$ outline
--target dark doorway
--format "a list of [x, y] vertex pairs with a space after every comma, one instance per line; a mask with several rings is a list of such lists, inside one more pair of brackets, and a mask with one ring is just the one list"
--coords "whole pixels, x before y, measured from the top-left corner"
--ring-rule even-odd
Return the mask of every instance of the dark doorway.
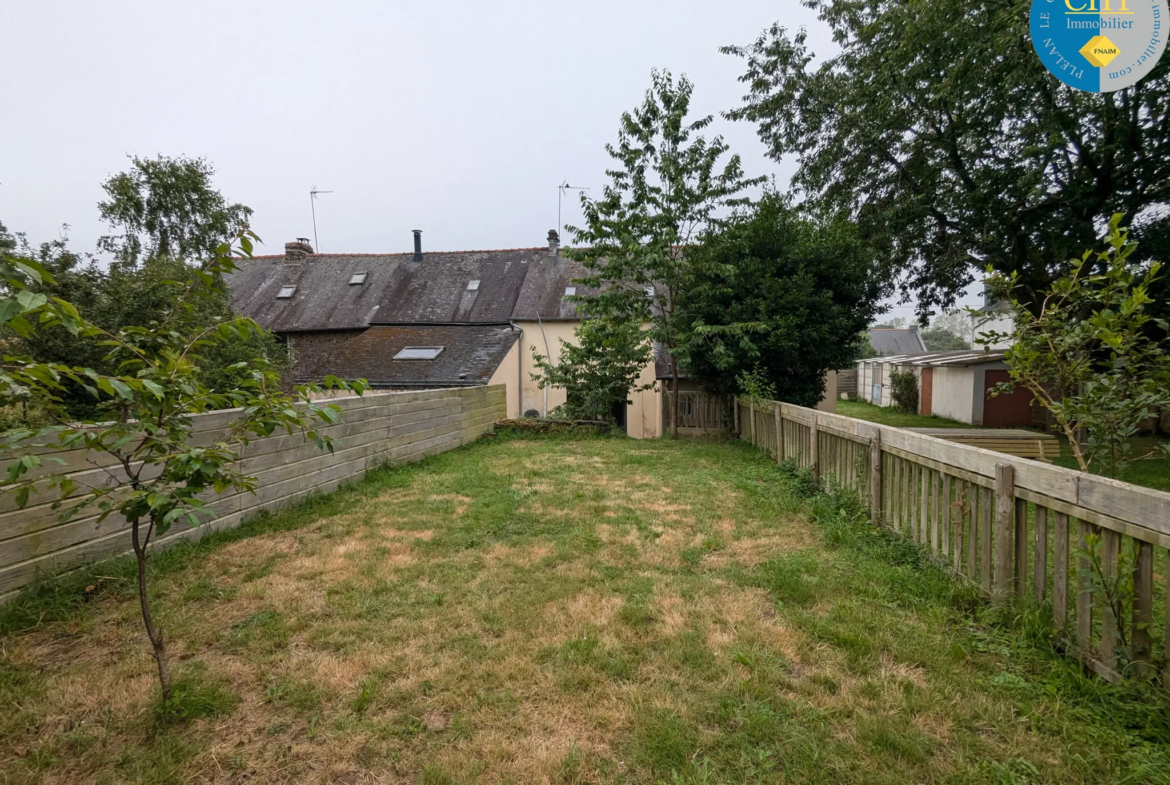
[[611, 415], [623, 432], [628, 432], [627, 427], [627, 402], [624, 401], [614, 402], [611, 412]]
[[987, 427], [1025, 427], [1031, 425], [1031, 412], [1032, 396], [1031, 392], [1019, 386], [1011, 395], [988, 396], [988, 391], [999, 383], [1011, 380], [1008, 370], [989, 370], [985, 373], [984, 392], [984, 411], [982, 424]]

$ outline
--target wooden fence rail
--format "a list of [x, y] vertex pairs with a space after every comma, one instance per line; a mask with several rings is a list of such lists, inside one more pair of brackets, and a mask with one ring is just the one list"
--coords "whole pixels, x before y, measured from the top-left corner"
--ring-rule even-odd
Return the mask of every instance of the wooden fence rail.
[[[231, 492], [204, 495], [217, 517], [196, 528], [182, 522], [172, 527], [160, 544], [236, 525], [260, 511], [286, 505], [315, 493], [328, 492], [384, 462], [410, 462], [469, 443], [492, 428], [493, 422], [506, 416], [504, 386], [384, 393], [332, 400], [342, 410], [342, 422], [320, 430], [338, 440], [333, 453], [321, 451], [301, 435], [276, 434], [252, 441], [240, 451], [240, 469], [258, 478], [256, 493]], [[43, 487], [33, 494], [26, 508], [17, 508], [13, 494], [0, 492], [0, 604], [34, 580], [129, 551], [128, 523], [117, 514], [100, 521], [94, 508], [65, 523], [51, 504], [58, 497]], [[116, 484], [125, 478], [106, 455], [79, 450], [49, 451], [65, 464], [43, 464], [33, 475], [66, 470], [80, 487]], [[195, 415], [192, 439], [197, 443], [209, 443], [223, 436], [238, 409]], [[8, 465], [1, 454], [0, 466]]]
[[734, 416], [739, 436], [783, 461], [791, 460], [825, 482], [854, 492], [867, 504], [872, 521], [914, 541], [950, 572], [975, 585], [995, 603], [1013, 598], [1050, 605], [1055, 626], [1065, 635], [1071, 651], [1098, 675], [1115, 682], [1123, 676], [1149, 676], [1161, 670], [1164, 685], [1170, 686], [1170, 660], [1165, 646], [1170, 637], [1170, 553], [1170, 494], [873, 423], [781, 403], [738, 400]]

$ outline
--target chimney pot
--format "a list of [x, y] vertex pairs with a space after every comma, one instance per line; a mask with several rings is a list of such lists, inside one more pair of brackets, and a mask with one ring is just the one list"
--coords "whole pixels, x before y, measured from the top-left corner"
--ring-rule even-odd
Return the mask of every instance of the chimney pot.
[[286, 262], [299, 262], [304, 261], [310, 256], [314, 254], [314, 249], [307, 238], [297, 238], [295, 241], [286, 243], [285, 248]]
[[555, 230], [549, 230], [548, 235], [548, 241], [549, 251], [551, 256], [559, 256], [560, 241], [558, 232]]
[[414, 247], [413, 260], [417, 262], [422, 260], [422, 247], [421, 238], [422, 230], [413, 230]]

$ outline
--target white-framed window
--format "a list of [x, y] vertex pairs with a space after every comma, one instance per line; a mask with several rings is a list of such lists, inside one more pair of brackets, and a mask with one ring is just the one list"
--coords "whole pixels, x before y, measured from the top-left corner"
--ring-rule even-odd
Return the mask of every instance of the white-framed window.
[[647, 298], [652, 298], [656, 296], [656, 292], [654, 286], [648, 283], [644, 288], [644, 293]]
[[445, 347], [440, 346], [436, 347], [405, 347], [396, 354], [393, 359], [398, 360], [431, 360], [436, 359]]
[[467, 291], [477, 291], [480, 285], [480, 280], [476, 279], [477, 280], [469, 280], [467, 287]]
[[352, 275], [349, 281], [349, 285], [361, 285], [365, 283], [368, 273], [366, 272], [357, 272]]
[[296, 291], [296, 285], [286, 285], [281, 287], [277, 295], [277, 299], [291, 299]]
[[574, 296], [576, 293], [576, 286], [568, 286], [565, 288], [564, 297]]

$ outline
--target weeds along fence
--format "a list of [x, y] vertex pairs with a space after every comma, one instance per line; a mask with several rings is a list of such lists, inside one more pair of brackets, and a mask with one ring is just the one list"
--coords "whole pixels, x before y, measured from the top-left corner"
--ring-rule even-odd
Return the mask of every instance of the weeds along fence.
[[778, 461], [791, 460], [823, 482], [855, 493], [868, 507], [872, 521], [914, 541], [948, 571], [976, 586], [993, 602], [1015, 601], [1047, 605], [1069, 651], [1106, 680], [1116, 682], [1124, 676], [1157, 677], [1170, 689], [1170, 622], [1167, 574], [1170, 569], [1170, 494], [874, 423], [781, 403], [738, 400], [735, 414], [739, 437], [770, 453]]
[[[197, 527], [178, 521], [158, 544], [235, 526], [260, 511], [288, 505], [311, 494], [331, 491], [383, 462], [405, 463], [443, 452], [475, 440], [506, 415], [504, 386], [369, 394], [330, 401], [341, 408], [342, 423], [320, 430], [338, 440], [333, 453], [322, 451], [302, 436], [281, 434], [254, 440], [240, 450], [240, 470], [258, 478], [256, 493], [231, 492], [206, 498], [216, 518]], [[33, 580], [130, 551], [127, 522], [117, 515], [98, 522], [96, 508], [65, 523], [50, 505], [57, 496], [43, 489], [31, 497], [28, 506], [18, 510], [13, 494], [0, 492], [0, 603]], [[38, 473], [67, 471], [80, 488], [98, 485], [114, 488], [126, 475], [105, 455], [80, 450], [44, 451], [64, 461], [65, 465], [44, 462]], [[236, 409], [197, 415], [192, 438], [198, 443], [210, 443], [223, 435], [236, 414]]]

